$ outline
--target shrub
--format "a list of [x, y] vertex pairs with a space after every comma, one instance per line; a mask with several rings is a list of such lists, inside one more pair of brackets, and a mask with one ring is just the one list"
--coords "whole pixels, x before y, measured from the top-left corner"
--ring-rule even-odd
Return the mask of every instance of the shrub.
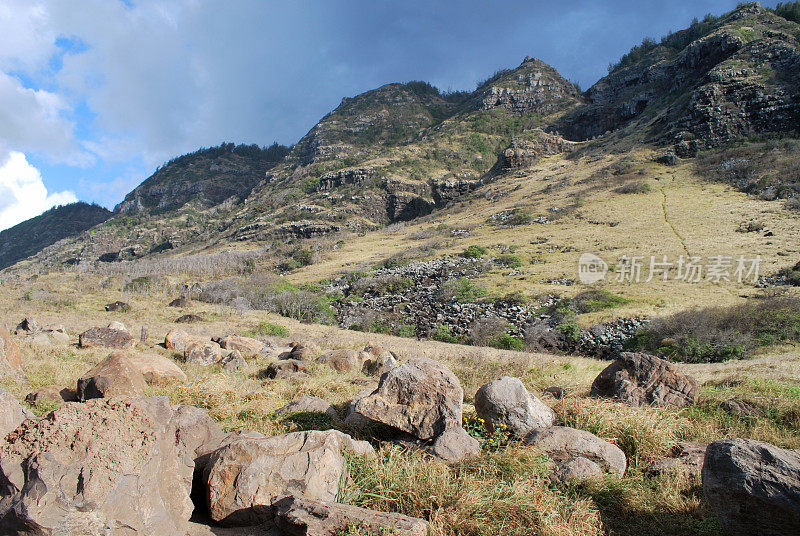
[[509, 350], [522, 351], [525, 346], [523, 339], [511, 335], [507, 333], [504, 333], [499, 336], [489, 341], [489, 346], [500, 349]]
[[647, 327], [640, 329], [626, 345], [629, 349], [640, 349], [656, 353], [677, 361], [692, 362], [717, 362], [747, 357], [754, 349], [784, 341], [800, 341], [800, 297], [773, 296], [759, 299], [751, 299], [746, 303], [730, 307], [713, 307], [680, 312], [665, 318], [655, 319]]
[[506, 333], [509, 328], [508, 322], [496, 316], [489, 316], [477, 319], [470, 324], [469, 331], [470, 337], [472, 344], [479, 346], [490, 346], [492, 341], [497, 339]]
[[650, 184], [644, 181], [634, 181], [625, 184], [613, 190], [617, 193], [622, 194], [642, 194], [650, 192], [651, 189]]
[[439, 294], [440, 299], [448, 301], [454, 298], [461, 303], [473, 303], [486, 296], [488, 293], [486, 289], [466, 278], [461, 278], [456, 280], [448, 280], [443, 284]]
[[253, 337], [264, 336], [287, 337], [289, 336], [289, 331], [285, 327], [267, 322], [261, 322], [247, 332], [247, 335]]
[[623, 296], [601, 289], [582, 292], [569, 301], [570, 306], [578, 313], [586, 313], [615, 308], [630, 303], [631, 300]]
[[451, 343], [457, 342], [457, 338], [452, 333], [450, 327], [444, 324], [437, 324], [431, 336], [432, 339], [442, 342]]
[[488, 252], [488, 248], [478, 245], [471, 245], [465, 249], [461, 256], [465, 258], [480, 258]]
[[499, 265], [511, 268], [518, 268], [522, 266], [522, 261], [519, 256], [510, 253], [506, 253], [499, 256], [494, 260]]

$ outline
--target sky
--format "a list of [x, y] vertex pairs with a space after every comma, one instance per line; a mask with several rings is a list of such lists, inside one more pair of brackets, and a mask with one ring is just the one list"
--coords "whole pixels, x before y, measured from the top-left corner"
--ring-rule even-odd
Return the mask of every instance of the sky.
[[224, 142], [292, 145], [343, 99], [387, 83], [426, 80], [444, 90], [470, 89], [500, 68], [514, 68], [528, 55], [538, 57], [586, 89], [606, 73], [607, 66], [647, 36], [658, 38], [710, 12], [717, 15], [736, 7], [737, 0], [622, 0], [497, 1], [265, 0], [0, 0], [0, 229], [8, 228], [53, 206], [80, 200], [112, 207], [160, 165], [174, 156]]

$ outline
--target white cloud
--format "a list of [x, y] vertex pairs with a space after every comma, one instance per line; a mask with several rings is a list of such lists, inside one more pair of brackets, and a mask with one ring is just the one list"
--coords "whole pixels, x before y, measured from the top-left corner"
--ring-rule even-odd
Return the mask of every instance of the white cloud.
[[71, 191], [65, 191], [48, 194], [40, 172], [28, 162], [24, 153], [12, 151], [7, 159], [0, 169], [0, 230], [6, 229], [35, 216], [57, 205], [61, 205], [78, 201], [76, 195]]

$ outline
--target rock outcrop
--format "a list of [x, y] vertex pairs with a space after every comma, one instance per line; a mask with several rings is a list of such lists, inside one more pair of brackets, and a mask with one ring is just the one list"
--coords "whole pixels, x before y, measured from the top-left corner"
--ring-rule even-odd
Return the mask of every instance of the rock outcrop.
[[478, 416], [484, 419], [487, 429], [490, 433], [497, 430], [504, 431], [516, 436], [523, 437], [533, 429], [551, 427], [555, 419], [555, 412], [540, 400], [528, 392], [522, 382], [517, 378], [505, 376], [483, 386], [476, 392], [474, 405]]
[[288, 496], [275, 501], [272, 505], [276, 526], [290, 536], [334, 536], [352, 528], [355, 528], [378, 534], [385, 532], [399, 536], [426, 536], [428, 532], [428, 524], [424, 520], [394, 513], [387, 513], [326, 501], [314, 500], [302, 497]]
[[103, 361], [91, 369], [80, 378], [77, 383], [77, 397], [83, 401], [95, 398], [108, 398], [113, 396], [126, 395], [135, 397], [142, 396], [146, 385], [145, 378], [137, 367], [124, 353], [114, 352]]
[[594, 381], [591, 388], [591, 396], [611, 397], [632, 406], [671, 406], [682, 407], [696, 403], [700, 387], [696, 380], [682, 373], [676, 365], [650, 354], [623, 352], [620, 357], [600, 373]]
[[797, 534], [800, 529], [800, 451], [782, 449], [766, 443], [745, 439], [727, 439], [711, 443], [706, 451], [702, 472], [703, 490], [714, 509], [725, 533], [731, 536], [779, 536]]
[[29, 410], [25, 409], [13, 395], [4, 389], [0, 389], [0, 439], [4, 438], [11, 432], [15, 430], [26, 420], [35, 416]]
[[272, 501], [289, 494], [301, 496], [314, 500], [335, 502], [345, 465], [341, 450], [349, 449], [363, 455], [374, 453], [371, 446], [365, 442], [358, 442], [339, 431], [324, 431], [297, 432], [266, 438], [238, 438], [213, 453], [206, 469], [204, 477], [208, 493], [208, 505], [211, 516], [215, 521], [228, 525], [253, 525], [271, 520], [274, 516]]
[[180, 456], [175, 444], [175, 429], [171, 422], [172, 410], [166, 398], [136, 399], [117, 398], [112, 400], [93, 400], [83, 404], [72, 403], [63, 405], [45, 418], [29, 420], [4, 440], [0, 440], [0, 480], [3, 484], [3, 496], [0, 502], [0, 532], [7, 534], [88, 534], [172, 536], [185, 533], [193, 507], [189, 497], [193, 464], [188, 458]]

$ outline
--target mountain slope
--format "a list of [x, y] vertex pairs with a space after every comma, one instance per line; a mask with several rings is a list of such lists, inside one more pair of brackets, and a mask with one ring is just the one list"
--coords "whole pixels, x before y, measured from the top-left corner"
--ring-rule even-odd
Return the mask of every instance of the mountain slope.
[[112, 212], [98, 205], [79, 202], [53, 208], [40, 215], [0, 232], [0, 269], [10, 266], [65, 238], [78, 236], [85, 231], [107, 220], [112, 216]]

